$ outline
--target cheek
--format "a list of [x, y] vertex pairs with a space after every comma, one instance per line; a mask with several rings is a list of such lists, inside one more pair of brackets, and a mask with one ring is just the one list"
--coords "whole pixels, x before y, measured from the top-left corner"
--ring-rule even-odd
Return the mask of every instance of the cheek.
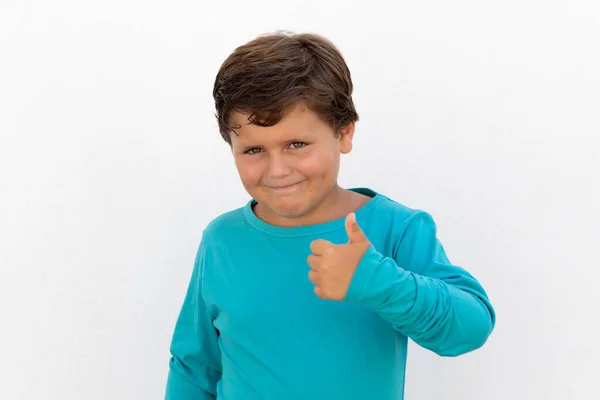
[[261, 170], [259, 163], [253, 162], [236, 158], [235, 162], [238, 173], [242, 182], [246, 185], [254, 186], [259, 184], [261, 180], [262, 175]]
[[321, 151], [314, 151], [302, 160], [301, 167], [305, 176], [319, 177], [324, 178], [329, 175], [336, 174], [339, 166], [339, 155], [337, 158], [335, 153], [319, 150]]

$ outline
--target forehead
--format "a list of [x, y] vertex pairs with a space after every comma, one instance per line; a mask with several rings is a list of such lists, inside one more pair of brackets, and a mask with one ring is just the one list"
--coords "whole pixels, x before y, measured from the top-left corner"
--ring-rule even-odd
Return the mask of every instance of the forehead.
[[249, 123], [250, 113], [244, 113], [233, 111], [230, 116], [230, 124], [233, 126], [236, 133], [231, 133], [232, 142], [242, 143], [270, 140], [283, 141], [301, 137], [311, 137], [329, 130], [332, 131], [326, 123], [320, 119], [318, 115], [303, 105], [297, 105], [286, 112], [283, 118], [275, 125], [268, 127], [263, 127]]

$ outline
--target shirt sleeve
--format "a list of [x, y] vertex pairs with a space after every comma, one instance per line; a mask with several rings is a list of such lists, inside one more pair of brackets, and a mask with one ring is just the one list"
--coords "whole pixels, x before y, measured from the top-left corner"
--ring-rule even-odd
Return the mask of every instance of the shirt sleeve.
[[165, 400], [195, 400], [216, 399], [216, 386], [221, 377], [221, 358], [218, 343], [218, 334], [204, 300], [202, 291], [203, 281], [203, 256], [201, 244], [196, 257], [192, 274], [184, 301], [175, 326], [170, 348], [171, 357], [169, 361], [169, 370], [166, 388]]
[[495, 325], [495, 312], [486, 293], [478, 281], [462, 268], [451, 264], [438, 238], [436, 225], [428, 213], [416, 210], [408, 219], [394, 258], [385, 257], [372, 246], [365, 253], [356, 270], [346, 296], [346, 300], [359, 302], [373, 309], [396, 329], [420, 345], [442, 356], [457, 356], [479, 348], [486, 342]]

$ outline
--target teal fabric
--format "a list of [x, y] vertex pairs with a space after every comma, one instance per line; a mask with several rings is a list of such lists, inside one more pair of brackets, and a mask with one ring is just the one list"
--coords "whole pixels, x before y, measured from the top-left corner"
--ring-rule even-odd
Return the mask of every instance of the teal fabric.
[[253, 199], [243, 207], [218, 217], [204, 230], [186, 296], [174, 330], [165, 400], [223, 399], [228, 400], [357, 399], [403, 399], [408, 338], [442, 356], [457, 356], [476, 349], [484, 344], [495, 326], [495, 312], [482, 286], [464, 269], [450, 262], [437, 236], [435, 223], [430, 214], [409, 208], [369, 189], [350, 189], [371, 196], [370, 201], [356, 212], [357, 222], [372, 244], [359, 263], [344, 301], [323, 300], [314, 294], [314, 285], [308, 280], [310, 243], [321, 238], [340, 245], [348, 241], [343, 219], [315, 225], [287, 228], [270, 225], [257, 218], [252, 210]]

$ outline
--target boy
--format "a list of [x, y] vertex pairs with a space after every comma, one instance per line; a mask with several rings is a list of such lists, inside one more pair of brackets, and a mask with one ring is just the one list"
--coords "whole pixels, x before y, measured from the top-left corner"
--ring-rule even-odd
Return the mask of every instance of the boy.
[[481, 347], [495, 326], [495, 313], [482, 286], [468, 272], [450, 263], [436, 235], [436, 225], [428, 213], [408, 208], [368, 188], [342, 189], [337, 184], [340, 155], [349, 153], [358, 116], [353, 104], [351, 75], [340, 52], [325, 38], [308, 34], [295, 35], [279, 33], [260, 37], [234, 50], [217, 73], [213, 92], [221, 135], [230, 146], [242, 184], [252, 199], [243, 207], [219, 216], [204, 229], [187, 293], [173, 334], [166, 400], [335, 399], [403, 399], [408, 338], [442, 356], [457, 356]]

